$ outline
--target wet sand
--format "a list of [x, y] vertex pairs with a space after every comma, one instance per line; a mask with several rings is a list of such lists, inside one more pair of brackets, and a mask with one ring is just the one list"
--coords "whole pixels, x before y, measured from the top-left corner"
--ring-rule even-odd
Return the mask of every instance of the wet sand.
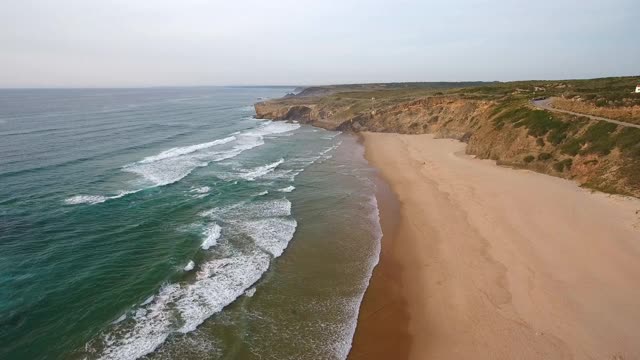
[[492, 161], [475, 159], [464, 154], [464, 144], [452, 140], [434, 139], [429, 135], [409, 135], [364, 133], [367, 159], [378, 168], [399, 202], [379, 200], [384, 234], [380, 265], [376, 269], [362, 305], [350, 359], [640, 359], [640, 200], [595, 193], [580, 188], [573, 182], [528, 171], [498, 167]]
[[395, 232], [399, 223], [399, 202], [388, 185], [380, 178], [376, 178], [376, 196], [380, 213], [380, 218], [383, 235], [379, 262], [374, 271], [359, 311], [358, 326], [348, 359], [357, 360], [380, 359], [406, 359], [408, 355], [410, 346], [410, 340], [408, 329], [409, 318], [401, 281], [402, 277], [402, 259], [397, 256], [401, 254], [399, 245], [395, 240]]

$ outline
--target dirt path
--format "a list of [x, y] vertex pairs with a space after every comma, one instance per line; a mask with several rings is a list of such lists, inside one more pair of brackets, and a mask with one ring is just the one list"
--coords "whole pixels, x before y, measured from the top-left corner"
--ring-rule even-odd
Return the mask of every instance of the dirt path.
[[638, 128], [640, 129], [640, 125], [601, 117], [592, 115], [585, 114], [554, 108], [551, 105], [553, 101], [553, 98], [548, 98], [543, 100], [533, 100], [531, 103], [536, 107], [541, 109], [550, 111], [557, 112], [565, 113], [578, 116], [583, 116], [594, 120], [603, 121], [623, 126]]

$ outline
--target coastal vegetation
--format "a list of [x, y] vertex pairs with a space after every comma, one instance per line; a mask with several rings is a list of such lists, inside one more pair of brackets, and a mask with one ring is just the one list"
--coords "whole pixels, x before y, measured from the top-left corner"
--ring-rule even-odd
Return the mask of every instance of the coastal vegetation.
[[[300, 120], [323, 128], [350, 131], [396, 132], [410, 134], [433, 133], [441, 137], [455, 138], [468, 143], [467, 152], [482, 158], [493, 159], [503, 165], [525, 168], [577, 181], [584, 186], [612, 193], [640, 196], [640, 129], [592, 119], [586, 115], [604, 116], [631, 123], [640, 123], [640, 94], [633, 93], [638, 77], [619, 77], [587, 80], [498, 82], [484, 83], [410, 83], [347, 85], [307, 88], [297, 95], [255, 104], [258, 118]], [[531, 99], [554, 97], [554, 107], [580, 113], [586, 116], [555, 112], [532, 106]]]

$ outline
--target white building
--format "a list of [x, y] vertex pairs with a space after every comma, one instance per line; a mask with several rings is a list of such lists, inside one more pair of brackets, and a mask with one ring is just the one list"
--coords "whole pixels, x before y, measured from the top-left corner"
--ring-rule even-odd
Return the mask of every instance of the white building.
[[635, 92], [638, 93], [640, 93], [640, 84], [638, 85], [637, 86]]

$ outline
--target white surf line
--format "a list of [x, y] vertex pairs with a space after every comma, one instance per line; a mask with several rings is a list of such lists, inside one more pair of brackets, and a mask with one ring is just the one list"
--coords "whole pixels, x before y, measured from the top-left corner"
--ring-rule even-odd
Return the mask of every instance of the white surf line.
[[[247, 150], [264, 145], [264, 136], [286, 133], [298, 129], [301, 125], [276, 122], [268, 122], [228, 137], [205, 143], [173, 148], [152, 156], [147, 157], [137, 162], [125, 165], [121, 170], [135, 174], [146, 180], [150, 185], [139, 189], [128, 191], [123, 191], [117, 195], [112, 196], [96, 195], [76, 195], [66, 199], [65, 203], [69, 205], [87, 204], [92, 205], [118, 198], [151, 188], [168, 185], [181, 180], [198, 167], [205, 167], [211, 162], [218, 162], [235, 157]], [[200, 155], [198, 153], [213, 147], [228, 143], [236, 140], [237, 144], [231, 149], [219, 152], [208, 153]], [[256, 174], [256, 176], [249, 175], [249, 177], [258, 177], [262, 175]]]
[[201, 245], [202, 250], [209, 250], [212, 246], [216, 245], [217, 241], [221, 235], [221, 228], [218, 224], [214, 223], [208, 227], [203, 233], [205, 237]]
[[250, 181], [254, 181], [254, 180], [271, 172], [280, 165], [284, 163], [284, 159], [282, 158], [277, 161], [266, 165], [257, 167], [245, 173], [240, 175], [240, 177], [246, 180]]

